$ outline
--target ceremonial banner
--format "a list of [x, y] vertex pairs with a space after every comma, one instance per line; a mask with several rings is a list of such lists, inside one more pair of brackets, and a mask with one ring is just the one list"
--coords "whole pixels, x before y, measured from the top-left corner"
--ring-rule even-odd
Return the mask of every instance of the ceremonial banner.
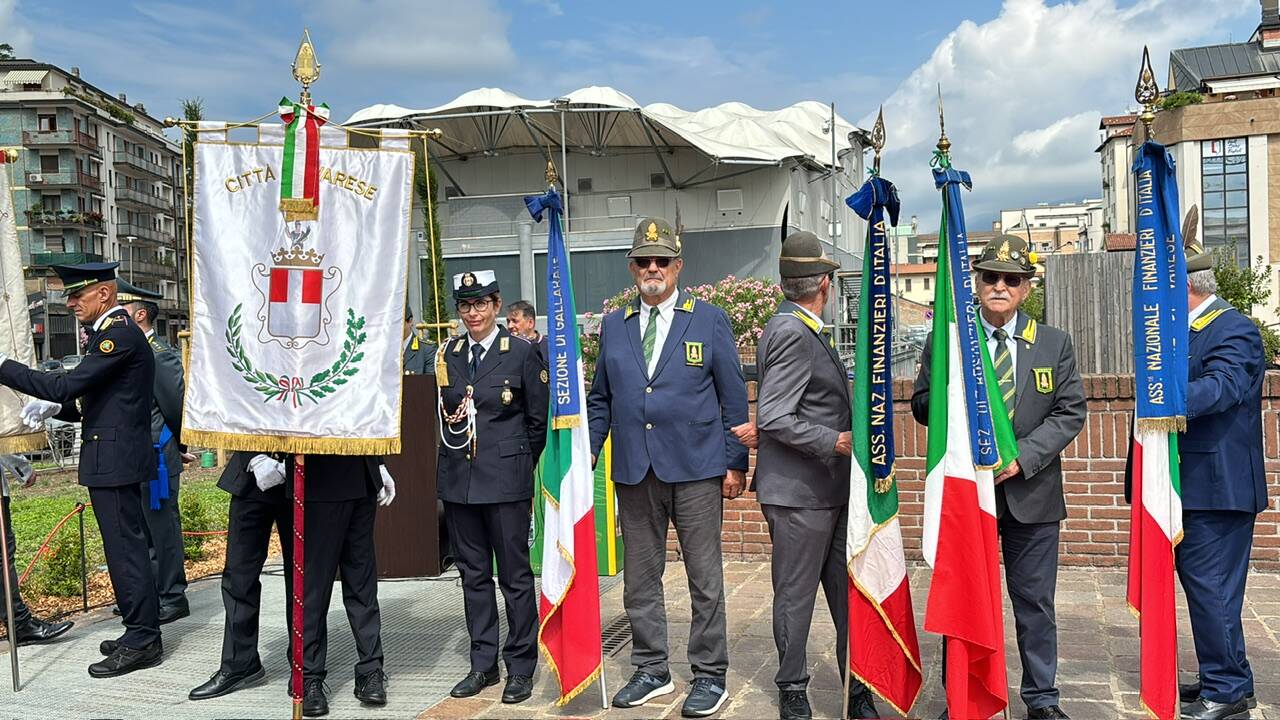
[[[194, 152], [194, 252], [192, 345], [184, 412], [183, 442], [230, 449], [333, 454], [386, 454], [399, 452], [402, 363], [400, 343], [405, 301], [413, 158], [405, 131], [383, 130], [378, 148], [350, 148], [345, 130], [294, 119], [290, 126], [263, 125], [255, 143], [229, 143], [217, 124], [202, 123]], [[281, 186], [286, 178], [306, 178], [299, 166], [314, 161], [316, 184], [309, 193]], [[305, 219], [304, 203], [316, 211], [316, 220]]]
[[923, 555], [933, 571], [925, 618], [925, 630], [943, 635], [946, 649], [946, 690], [949, 715], [956, 718], [985, 718], [1003, 710], [1008, 704], [994, 484], [994, 473], [1017, 458], [1016, 443], [977, 316], [959, 186], [971, 187], [969, 175], [944, 164], [934, 171], [935, 183], [943, 193], [943, 213], [938, 237], [946, 245], [939, 251], [932, 336], [923, 543]]
[[1178, 717], [1177, 629], [1174, 582], [1174, 549], [1183, 535], [1177, 431], [1185, 430], [1188, 326], [1185, 258], [1179, 226], [1179, 205], [1173, 163], [1163, 145], [1148, 141], [1141, 146], [1133, 167], [1137, 221], [1133, 298], [1136, 403], [1131, 468], [1131, 511], [1127, 601], [1140, 623], [1140, 700], [1145, 709], [1158, 719]]
[[847, 543], [847, 566], [850, 579], [849, 598], [849, 659], [851, 673], [888, 702], [900, 714], [907, 715], [921, 691], [923, 677], [899, 519], [893, 434], [892, 355], [892, 298], [890, 290], [890, 261], [884, 213], [887, 208], [890, 222], [896, 226], [900, 204], [893, 183], [874, 176], [845, 202], [870, 224], [863, 262], [862, 290], [858, 317], [852, 403], [852, 458]]
[[[16, 231], [16, 212], [12, 194], [14, 165], [8, 162], [5, 150], [0, 150], [0, 280], [3, 284], [4, 299], [0, 306], [0, 353], [26, 366], [35, 366], [36, 360], [21, 254]], [[46, 447], [45, 432], [33, 432], [22, 422], [20, 411], [29, 398], [7, 388], [0, 391], [0, 455], [37, 450]]]
[[561, 229], [561, 198], [553, 188], [544, 195], [524, 198], [533, 219], [540, 222], [545, 212], [549, 226], [546, 277], [548, 362], [550, 394], [547, 441], [536, 472], [544, 508], [544, 532], [542, 548], [539, 647], [560, 686], [558, 705], [564, 705], [595, 681], [602, 670], [601, 628], [594, 511], [594, 474], [592, 468], [579, 337], [570, 272], [570, 260]]

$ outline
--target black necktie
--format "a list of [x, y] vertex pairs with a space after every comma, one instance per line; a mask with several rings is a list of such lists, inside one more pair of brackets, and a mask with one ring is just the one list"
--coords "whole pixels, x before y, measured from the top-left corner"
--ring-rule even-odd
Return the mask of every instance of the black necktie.
[[476, 343], [471, 345], [471, 359], [469, 367], [470, 379], [474, 381], [478, 371], [484, 351], [483, 345]]

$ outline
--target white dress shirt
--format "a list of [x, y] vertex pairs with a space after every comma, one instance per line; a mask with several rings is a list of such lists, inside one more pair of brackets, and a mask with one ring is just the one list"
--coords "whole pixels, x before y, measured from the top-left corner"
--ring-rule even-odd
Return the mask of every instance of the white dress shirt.
[[473, 347], [478, 344], [482, 347], [484, 352], [481, 357], [481, 363], [487, 357], [493, 343], [498, 335], [499, 329], [496, 322], [489, 334], [481, 340], [477, 341], [468, 334], [468, 363], [474, 356], [474, 352]]
[[1208, 310], [1211, 305], [1217, 298], [1216, 294], [1210, 294], [1204, 301], [1194, 308], [1189, 310], [1188, 315], [1188, 327], [1203, 314]]
[[[662, 353], [664, 343], [672, 322], [675, 306], [680, 292], [675, 292], [656, 306], [658, 310], [656, 335], [653, 351], [647, 367], [647, 375], [651, 378], [656, 368], [657, 363]], [[649, 322], [650, 310], [653, 306], [646, 303], [642, 300], [640, 304], [640, 335], [642, 342]]]
[[[1008, 335], [1005, 343], [1010, 353], [1010, 366], [1013, 372], [1014, 386], [1017, 387], [1017, 356], [1015, 338], [1015, 331], [1018, 317], [1018, 313], [1015, 312], [1012, 317], [1002, 328]], [[999, 344], [994, 337], [995, 327], [990, 324], [983, 313], [979, 309], [978, 314], [986, 333], [989, 353], [993, 363], [997, 355]]]

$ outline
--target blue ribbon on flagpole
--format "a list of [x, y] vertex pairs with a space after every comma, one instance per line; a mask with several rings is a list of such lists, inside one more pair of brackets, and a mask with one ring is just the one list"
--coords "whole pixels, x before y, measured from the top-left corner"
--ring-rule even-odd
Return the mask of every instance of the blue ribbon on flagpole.
[[[893, 422], [892, 370], [893, 366], [892, 337], [893, 308], [890, 284], [890, 256], [884, 216], [888, 210], [890, 224], [897, 226], [900, 204], [895, 185], [879, 176], [872, 176], [857, 192], [846, 199], [846, 204], [868, 223], [868, 236], [864, 254], [862, 303], [868, 303], [866, 338], [870, 361], [868, 382], [869, 398], [857, 397], [854, 402], [870, 402], [868, 455], [875, 487], [878, 491], [893, 480], [895, 461]], [[864, 338], [859, 328], [859, 342]]]
[[153, 443], [153, 448], [156, 452], [157, 458], [157, 476], [149, 481], [149, 507], [153, 510], [160, 510], [160, 501], [169, 498], [168, 470], [164, 452], [165, 445], [172, 439], [173, 435], [168, 426], [164, 424], [157, 443]]
[[555, 428], [572, 427], [578, 423], [582, 406], [578, 339], [576, 335], [576, 312], [571, 290], [569, 257], [562, 229], [562, 200], [553, 187], [542, 195], [525, 197], [525, 203], [535, 222], [541, 222], [544, 212], [549, 216], [546, 289], [547, 307], [548, 370], [551, 399], [551, 426]]
[[973, 287], [973, 280], [968, 253], [968, 241], [960, 188], [972, 189], [972, 182], [969, 173], [944, 165], [933, 169], [935, 187], [942, 190], [947, 247], [958, 339], [958, 350], [974, 466], [992, 468], [1000, 464], [982, 356], [983, 351]]
[[1180, 227], [1180, 210], [1173, 160], [1163, 145], [1148, 140], [1139, 149], [1132, 168], [1136, 200], [1136, 241], [1133, 289], [1133, 313], [1136, 395], [1135, 416], [1138, 428], [1172, 431], [1185, 429], [1188, 368], [1188, 322], [1186, 266]]

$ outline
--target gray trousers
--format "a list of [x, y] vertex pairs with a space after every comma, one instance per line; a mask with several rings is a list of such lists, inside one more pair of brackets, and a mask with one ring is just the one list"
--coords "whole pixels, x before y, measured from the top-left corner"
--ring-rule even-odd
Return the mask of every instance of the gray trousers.
[[650, 471], [639, 485], [616, 485], [624, 547], [624, 603], [633, 631], [632, 663], [638, 670], [663, 677], [669, 673], [669, 650], [662, 578], [666, 560], [666, 537], [669, 524], [674, 524], [687, 574], [692, 611], [688, 655], [694, 678], [714, 678], [723, 682], [727, 672], [728, 658], [721, 539], [723, 508], [720, 478], [670, 484], [661, 482]]
[[142, 484], [141, 499], [151, 563], [156, 580], [158, 596], [161, 607], [182, 606], [187, 604], [185, 593], [188, 584], [185, 574], [185, 560], [179, 506], [180, 473], [171, 473], [169, 479], [169, 497], [160, 501], [160, 509], [152, 510], [150, 506], [150, 492], [148, 484]]
[[1059, 541], [1059, 522], [1023, 524], [1007, 511], [998, 523], [1008, 592], [1014, 614], [1017, 642], [1022, 670], [1020, 696], [1028, 708], [1037, 709], [1059, 704], [1059, 692], [1056, 686], [1057, 646], [1055, 599]]

